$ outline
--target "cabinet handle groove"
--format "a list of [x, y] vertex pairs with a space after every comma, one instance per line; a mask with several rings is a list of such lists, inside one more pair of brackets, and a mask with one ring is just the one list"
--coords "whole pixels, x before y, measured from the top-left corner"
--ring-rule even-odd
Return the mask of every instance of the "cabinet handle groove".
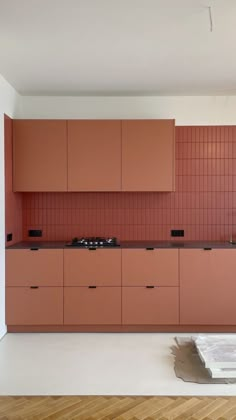
[[212, 250], [212, 248], [208, 247], [203, 248], [204, 251], [208, 251]]
[[149, 251], [154, 250], [154, 248], [152, 247], [147, 247], [146, 250]]
[[145, 286], [147, 287], [145, 288], [152, 289], [156, 286]]
[[40, 249], [36, 247], [33, 247], [29, 249], [32, 251], [38, 251]]
[[92, 289], [96, 289], [97, 286], [88, 286], [88, 288]]
[[38, 289], [40, 287], [36, 286], [30, 286], [31, 289]]

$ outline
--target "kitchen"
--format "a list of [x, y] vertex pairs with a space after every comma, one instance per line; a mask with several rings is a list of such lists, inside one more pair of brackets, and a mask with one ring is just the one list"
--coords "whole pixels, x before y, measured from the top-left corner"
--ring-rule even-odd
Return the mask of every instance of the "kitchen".
[[[5, 237], [5, 221], [2, 213], [2, 238], [1, 261], [4, 268], [5, 244], [8, 248], [6, 254], [38, 248], [47, 242], [62, 242], [60, 251], [63, 256], [55, 265], [58, 270], [65, 262], [65, 255], [84, 252], [88, 258], [118, 252], [123, 262], [130, 251], [135, 251], [135, 257], [126, 270], [137, 269], [133, 277], [137, 278], [141, 268], [145, 266], [141, 259], [153, 259], [152, 267], [156, 267], [155, 259], [160, 258], [159, 264], [172, 269], [177, 275], [172, 284], [167, 283], [156, 285], [149, 276], [146, 283], [121, 284], [126, 275], [124, 265], [117, 265], [118, 281], [113, 287], [120, 288], [123, 304], [128, 299], [125, 312], [119, 312], [118, 321], [105, 328], [112, 313], [110, 308], [106, 320], [97, 325], [96, 320], [80, 323], [76, 312], [76, 321], [70, 320], [64, 325], [59, 311], [60, 322], [51, 324], [46, 321], [43, 327], [36, 318], [36, 324], [16, 323], [15, 318], [7, 326], [8, 331], [36, 331], [40, 333], [48, 331], [117, 331], [140, 332], [140, 338], [131, 335], [128, 339], [139, 346], [143, 331], [161, 332], [235, 332], [234, 289], [234, 247], [229, 242], [235, 235], [236, 154], [235, 99], [232, 86], [232, 95], [217, 95], [217, 88], [209, 87], [201, 97], [197, 90], [176, 97], [173, 88], [172, 95], [148, 95], [148, 88], [146, 94], [133, 96], [131, 90], [125, 95], [109, 94], [72, 96], [69, 89], [67, 94], [60, 92], [55, 97], [38, 86], [37, 93], [20, 94], [1, 77], [1, 113], [2, 126], [1, 139], [5, 138], [6, 166], [6, 235], [14, 235]], [[61, 123], [64, 127], [71, 121], [91, 121], [112, 121], [120, 126], [130, 121], [143, 122], [163, 120], [175, 122], [173, 146], [169, 150], [171, 189], [152, 187], [146, 189], [140, 185], [148, 171], [148, 166], [136, 166], [135, 180], [139, 179], [139, 186], [120, 188], [76, 185], [67, 190], [67, 179], [62, 189], [53, 189], [46, 187], [16, 186], [12, 189], [13, 147], [16, 121], [46, 121]], [[137, 295], [136, 300], [146, 311], [130, 310], [132, 300], [127, 293], [130, 287], [152, 293], [163, 289], [167, 291], [179, 289], [178, 294], [169, 301], [164, 296], [164, 321], [153, 321], [152, 305], [147, 301], [143, 307], [143, 298]], [[67, 153], [61, 153], [62, 162], [52, 171], [36, 170], [43, 155], [45, 165], [49, 152], [41, 154], [35, 147], [35, 160], [29, 159], [27, 165], [24, 161], [26, 154], [22, 145], [18, 157], [24, 170], [31, 163], [31, 174], [19, 170], [19, 174], [30, 183], [49, 180], [53, 175], [62, 173], [67, 161]], [[92, 251], [79, 249], [68, 249], [65, 244], [75, 238], [88, 237], [115, 238], [122, 245], [114, 249], [96, 249]], [[94, 176], [93, 169], [98, 161], [99, 147], [94, 155], [90, 150], [95, 147], [90, 145], [86, 152], [87, 162], [78, 156], [79, 168], [83, 167], [85, 181], [99, 181], [98, 172]], [[110, 169], [110, 176], [104, 176], [103, 182], [113, 182], [121, 163], [117, 159], [123, 153], [123, 162], [128, 159], [117, 145], [125, 141], [121, 130]], [[89, 292], [98, 292], [99, 284], [92, 284], [90, 279], [88, 284], [61, 284], [55, 287], [73, 289], [95, 287]], [[6, 332], [3, 294], [1, 294], [1, 327], [2, 335]], [[204, 36], [216, 35], [210, 33], [204, 14], [202, 23], [204, 27]], [[26, 284], [7, 283], [7, 288], [25, 288]], [[37, 293], [41, 289], [35, 280], [27, 286], [39, 288], [30, 290]], [[10, 262], [16, 279], [20, 265]], [[135, 312], [136, 319], [122, 324], [121, 317], [131, 318]], [[7, 311], [7, 316], [14, 316], [15, 304]], [[30, 231], [42, 231], [42, 236], [32, 237]], [[76, 168], [76, 154], [72, 152], [70, 160]], [[112, 151], [111, 142], [107, 141], [106, 145], [111, 147], [107, 161], [109, 165]], [[5, 292], [4, 271], [2, 271], [1, 289]], [[17, 249], [18, 243], [27, 242], [27, 248]], [[106, 168], [105, 154], [103, 146], [102, 169]], [[168, 266], [169, 254], [177, 262]], [[65, 130], [64, 141], [67, 146], [69, 131]], [[168, 320], [170, 309], [174, 311], [173, 320]], [[6, 334], [13, 341], [18, 334]], [[30, 251], [34, 255], [48, 249]], [[104, 337], [92, 341], [94, 347]], [[73, 292], [68, 305], [71, 311], [71, 299], [76, 297]], [[196, 17], [190, 22], [197, 28]], [[110, 302], [106, 295], [100, 302]], [[126, 249], [131, 240], [133, 249]], [[38, 266], [41, 270], [45, 264], [41, 261]], [[92, 169], [88, 162], [89, 155], [92, 160]], [[53, 157], [59, 151], [54, 146]], [[102, 312], [99, 306], [95, 318]], [[126, 167], [131, 168], [132, 158]], [[204, 291], [205, 302], [202, 295], [199, 290]], [[2, 187], [2, 202], [5, 193]], [[148, 320], [142, 323], [145, 314]], [[207, 271], [210, 260], [211, 271]], [[221, 266], [225, 270], [222, 278]], [[222, 295], [225, 303], [222, 309]], [[80, 178], [72, 176], [72, 181]], [[180, 302], [185, 302], [182, 310]], [[56, 161], [51, 158], [50, 165]], [[201, 289], [198, 282], [202, 279]], [[142, 132], [138, 128], [136, 135]], [[103, 287], [112, 287], [106, 283]], [[37, 135], [41, 132], [35, 129]]]

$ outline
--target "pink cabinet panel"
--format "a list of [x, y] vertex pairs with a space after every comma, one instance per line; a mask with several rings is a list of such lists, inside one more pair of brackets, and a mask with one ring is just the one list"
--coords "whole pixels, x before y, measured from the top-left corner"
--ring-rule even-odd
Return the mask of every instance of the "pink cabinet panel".
[[67, 122], [62, 120], [13, 120], [13, 187], [14, 191], [67, 191]]
[[236, 325], [236, 307], [235, 303], [236, 287], [235, 275], [236, 269], [236, 251], [228, 249], [214, 249], [210, 250], [196, 249], [190, 249], [188, 250], [180, 250], [180, 322], [184, 325]]
[[179, 324], [179, 287], [157, 287], [153, 288], [141, 287], [122, 287], [122, 323], [128, 325], [172, 325]]
[[89, 286], [93, 285], [100, 286], [121, 286], [121, 249], [98, 249], [94, 250], [82, 249], [64, 249], [64, 282], [65, 286]]
[[159, 286], [178, 286], [179, 281], [178, 278], [178, 249], [156, 249], [152, 250], [140, 249], [122, 249], [122, 282], [123, 286], [146, 286], [150, 285]]
[[122, 122], [122, 190], [127, 191], [174, 191], [174, 120], [126, 120]]
[[64, 287], [64, 323], [68, 325], [112, 325], [121, 324], [121, 287], [98, 287], [94, 288], [84, 287]]
[[8, 287], [6, 290], [6, 325], [59, 325], [63, 324], [63, 287], [41, 287], [37, 288], [23, 287]]
[[63, 286], [63, 249], [41, 249], [37, 250], [23, 249], [10, 249], [6, 251], [6, 286]]
[[121, 122], [118, 120], [70, 120], [68, 123], [68, 191], [121, 191]]

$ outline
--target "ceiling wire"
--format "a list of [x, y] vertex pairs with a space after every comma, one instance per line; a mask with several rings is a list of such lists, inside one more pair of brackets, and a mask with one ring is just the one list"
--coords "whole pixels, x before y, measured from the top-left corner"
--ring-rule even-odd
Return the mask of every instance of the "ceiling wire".
[[210, 32], [214, 31], [213, 30], [213, 24], [212, 13], [212, 9], [210, 5], [208, 8], [209, 17], [210, 25]]

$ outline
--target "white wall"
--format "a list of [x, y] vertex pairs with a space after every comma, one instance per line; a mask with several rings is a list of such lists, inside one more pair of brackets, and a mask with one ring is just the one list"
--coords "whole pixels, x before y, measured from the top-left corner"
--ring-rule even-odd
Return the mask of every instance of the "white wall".
[[183, 97], [179, 96], [173, 97], [169, 96], [163, 97], [121, 97], [46, 97], [38, 96], [35, 97], [25, 96], [20, 99], [16, 114], [16, 118], [60, 118], [71, 119], [79, 118], [84, 119], [95, 118], [118, 118], [122, 119], [137, 118], [176, 118], [176, 125], [236, 125], [236, 96], [187, 96]]
[[0, 76], [0, 338], [4, 335], [6, 331], [5, 322], [5, 193], [4, 170], [4, 113], [11, 117], [13, 117], [15, 113], [17, 101], [19, 98], [17, 92]]

